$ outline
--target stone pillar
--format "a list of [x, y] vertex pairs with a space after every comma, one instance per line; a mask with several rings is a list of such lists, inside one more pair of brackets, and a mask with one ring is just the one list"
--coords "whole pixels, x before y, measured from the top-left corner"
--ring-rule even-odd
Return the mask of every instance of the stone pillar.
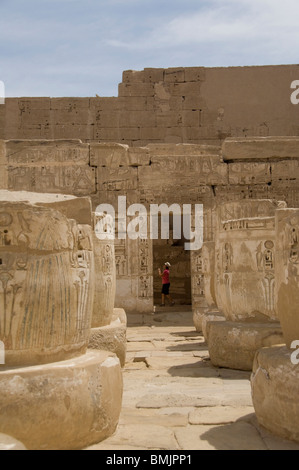
[[119, 360], [114, 354], [103, 351], [88, 351], [94, 296], [94, 252], [91, 226], [68, 217], [83, 205], [90, 210], [90, 201], [71, 197], [0, 191], [0, 339], [3, 355], [0, 367], [0, 433], [7, 434], [22, 442], [29, 450], [48, 449], [79, 449], [110, 436], [116, 428], [121, 405], [122, 389], [122, 378]]
[[200, 313], [207, 307], [207, 303], [204, 294], [204, 285], [203, 264], [202, 249], [190, 252], [191, 264], [191, 278], [192, 282], [191, 286], [192, 292], [192, 300], [193, 322], [195, 327], [197, 331], [201, 332], [202, 330]]
[[277, 211], [276, 216], [277, 229], [276, 232], [276, 248], [277, 252], [276, 259], [276, 306], [284, 337], [287, 347], [290, 348], [293, 341], [299, 341], [299, 326], [298, 317], [299, 295], [299, 209], [282, 209]]
[[278, 436], [299, 442], [299, 406], [298, 401], [299, 379], [299, 356], [297, 348], [299, 344], [298, 310], [299, 300], [299, 209], [281, 209], [276, 211], [276, 259], [275, 268], [276, 284], [275, 295], [277, 312], [283, 332], [283, 345], [268, 348], [258, 351], [255, 358], [251, 380], [253, 404], [259, 423], [267, 429]]
[[116, 283], [115, 251], [114, 248], [114, 235], [111, 228], [107, 226], [106, 218], [104, 214], [94, 213], [94, 224], [93, 237], [95, 260], [95, 287], [94, 303], [92, 321], [92, 327], [96, 327], [109, 325], [112, 319], [115, 299]]
[[207, 341], [207, 323], [210, 321], [220, 321], [224, 320], [223, 315], [216, 303], [215, 286], [215, 222], [216, 224], [215, 215], [215, 209], [210, 208], [206, 209], [204, 207], [204, 242], [201, 251], [201, 260], [202, 264], [201, 268], [202, 276], [202, 287], [205, 301], [200, 304], [202, 305], [197, 304], [193, 310], [193, 322], [197, 330], [202, 332]]
[[268, 200], [243, 200], [243, 201], [221, 204], [218, 210], [218, 219], [215, 248], [216, 252], [216, 284], [215, 288], [217, 305], [220, 305], [226, 319], [225, 322], [211, 322], [208, 326], [208, 341], [211, 360], [214, 365], [238, 369], [251, 370], [256, 350], [262, 347], [282, 343], [282, 334], [274, 301], [275, 271], [275, 210], [280, 207], [285, 207], [285, 203]]
[[103, 213], [94, 213], [94, 222], [93, 237], [95, 261], [95, 288], [92, 321], [92, 327], [89, 342], [89, 348], [110, 351], [115, 353], [119, 358], [122, 366], [125, 366], [126, 350], [126, 335], [127, 321], [124, 309], [114, 309], [116, 288], [116, 271], [113, 220]]
[[0, 299], [2, 313], [0, 323], [0, 339], [4, 342], [6, 363], [11, 366], [47, 363], [68, 358], [86, 353], [91, 323], [91, 308], [93, 300], [93, 251], [91, 227], [87, 225], [78, 225], [75, 221], [68, 219], [58, 211], [50, 208], [34, 206], [28, 203], [2, 202], [0, 214]]

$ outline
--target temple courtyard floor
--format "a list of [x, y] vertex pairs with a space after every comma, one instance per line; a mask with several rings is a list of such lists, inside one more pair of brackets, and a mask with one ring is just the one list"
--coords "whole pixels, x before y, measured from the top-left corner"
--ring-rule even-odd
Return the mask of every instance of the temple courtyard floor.
[[197, 332], [193, 324], [191, 307], [187, 306], [158, 307], [154, 315], [128, 315], [127, 344], [127, 356], [123, 374], [124, 385], [123, 404], [118, 427], [113, 436], [98, 444], [91, 446], [86, 450], [105, 450], [109, 451], [136, 450], [170, 450], [174, 451], [197, 450], [299, 450], [299, 443], [283, 440], [274, 436], [259, 426], [252, 404], [249, 372], [214, 367], [210, 361], [207, 345], [202, 334]]

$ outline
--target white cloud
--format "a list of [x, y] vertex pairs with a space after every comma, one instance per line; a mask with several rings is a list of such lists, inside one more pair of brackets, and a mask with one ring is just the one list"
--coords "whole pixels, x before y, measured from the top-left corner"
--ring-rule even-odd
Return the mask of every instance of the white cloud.
[[299, 4], [298, 0], [213, 0], [116, 0], [39, 0], [37, 9], [35, 0], [0, 1], [0, 80], [5, 81], [9, 95], [36, 95], [67, 96], [71, 93], [78, 96], [93, 96], [96, 92], [102, 96], [111, 96], [117, 94], [117, 86], [121, 79], [122, 71], [129, 69], [141, 70], [146, 67], [260, 65], [298, 62], [299, 37], [298, 30]]
[[277, 0], [214, 0], [203, 8], [188, 14], [183, 13], [162, 25], [160, 20], [158, 27], [153, 26], [149, 34], [143, 36], [137, 41], [124, 41], [120, 38], [106, 41], [111, 46], [136, 50], [154, 48], [167, 48], [179, 46], [195, 46], [199, 44], [221, 44], [231, 41], [239, 41], [235, 43], [236, 49], [246, 45], [249, 41], [253, 42], [258, 46], [262, 46], [259, 42], [268, 39], [274, 44], [278, 44], [282, 41], [298, 41], [298, 24], [299, 2], [292, 0], [285, 0], [283, 3]]

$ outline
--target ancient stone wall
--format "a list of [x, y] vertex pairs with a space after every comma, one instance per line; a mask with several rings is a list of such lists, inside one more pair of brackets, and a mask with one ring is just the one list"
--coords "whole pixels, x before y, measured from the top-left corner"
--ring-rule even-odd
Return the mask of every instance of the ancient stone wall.
[[152, 143], [204, 143], [219, 144], [227, 137], [299, 135], [299, 120], [298, 107], [290, 101], [294, 90], [290, 85], [299, 78], [299, 65], [213, 68], [200, 67], [160, 69], [149, 68], [142, 71], [123, 71], [123, 79], [119, 86], [118, 97], [60, 98], [7, 98], [4, 105], [0, 105], [0, 139], [80, 139], [85, 142], [91, 141], [124, 143], [133, 146], [142, 146]]
[[[286, 201], [289, 207], [299, 207], [299, 138], [269, 138], [227, 139], [222, 146], [182, 144], [153, 144], [138, 148], [112, 143], [83, 143], [79, 141], [0, 141], [0, 181], [2, 188], [13, 190], [33, 190], [37, 192], [62, 193], [91, 197], [93, 210], [105, 202], [112, 205], [118, 215], [118, 196], [126, 196], [126, 206], [136, 203], [144, 204], [148, 211], [150, 204], [193, 204], [203, 203], [204, 207], [204, 240], [213, 240], [214, 227], [212, 217], [212, 209], [223, 202], [244, 199], [274, 199]], [[190, 297], [191, 280], [190, 257], [184, 250], [183, 244], [177, 245], [170, 235], [170, 240], [141, 240], [115, 239], [115, 252], [117, 279], [116, 305], [129, 311], [151, 311], [153, 303], [153, 285], [157, 293], [160, 289], [157, 269], [165, 260], [166, 252], [172, 265], [173, 293], [178, 292], [180, 301]], [[199, 276], [192, 288], [201, 290], [200, 273], [195, 265], [195, 270]], [[194, 259], [199, 260], [195, 253]]]

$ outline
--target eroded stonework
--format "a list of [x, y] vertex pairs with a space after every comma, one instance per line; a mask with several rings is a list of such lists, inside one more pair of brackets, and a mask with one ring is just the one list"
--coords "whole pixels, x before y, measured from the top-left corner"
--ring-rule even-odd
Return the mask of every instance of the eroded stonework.
[[216, 235], [215, 258], [216, 284], [215, 288], [217, 303], [221, 308], [227, 320], [239, 321], [248, 318], [264, 321], [268, 319], [277, 320], [274, 298], [275, 274], [275, 210], [286, 205], [285, 203], [265, 200], [249, 200], [221, 205], [218, 210], [218, 229]]
[[[78, 449], [104, 439], [114, 432], [118, 423], [123, 389], [120, 361], [113, 351], [88, 350], [91, 330], [94, 300], [94, 252], [91, 204], [89, 199], [63, 195], [2, 191], [0, 193], [0, 387], [0, 432], [9, 435], [22, 442], [30, 450], [57, 450]], [[109, 264], [113, 259], [113, 253], [109, 254]], [[104, 270], [102, 263], [97, 269]], [[111, 321], [115, 318], [112, 310]], [[106, 296], [112, 294], [107, 289]]]
[[93, 249], [91, 227], [87, 225], [79, 225], [73, 219], [68, 219], [53, 208], [19, 202], [11, 202], [2, 200], [0, 206], [0, 291], [1, 301], [0, 338], [5, 345], [6, 365], [33, 364], [54, 361], [84, 353], [87, 347], [91, 321], [91, 310], [94, 289], [93, 278]]

